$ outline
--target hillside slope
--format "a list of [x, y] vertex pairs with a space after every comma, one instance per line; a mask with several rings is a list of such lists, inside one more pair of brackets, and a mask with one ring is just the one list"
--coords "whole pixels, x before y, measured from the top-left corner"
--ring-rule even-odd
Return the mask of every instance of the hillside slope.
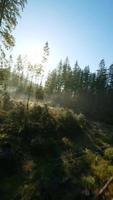
[[[42, 106], [36, 105], [26, 111], [24, 104], [18, 103], [11, 111], [0, 111], [0, 188], [1, 200], [43, 200], [72, 199], [70, 200], [79, 199], [97, 199], [97, 196], [100, 190], [108, 180], [112, 177], [113, 173], [113, 126], [87, 120], [82, 114], [76, 115], [72, 111], [59, 108], [48, 108], [48, 105]], [[110, 184], [99, 199], [103, 198], [110, 199], [113, 195], [113, 186], [111, 182]]]

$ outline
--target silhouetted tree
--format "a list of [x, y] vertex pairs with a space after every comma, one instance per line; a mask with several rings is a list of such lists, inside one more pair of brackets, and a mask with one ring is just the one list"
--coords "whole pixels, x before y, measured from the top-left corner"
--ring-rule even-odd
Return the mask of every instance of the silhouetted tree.
[[4, 43], [6, 47], [10, 46], [14, 46], [14, 38], [12, 34], [12, 30], [16, 27], [17, 23], [17, 17], [21, 16], [20, 15], [20, 10], [23, 10], [24, 7], [27, 1], [28, 0], [20, 0], [16, 1], [8, 0], [1, 0], [0, 3], [0, 35], [2, 39], [3, 41], [4, 39]]

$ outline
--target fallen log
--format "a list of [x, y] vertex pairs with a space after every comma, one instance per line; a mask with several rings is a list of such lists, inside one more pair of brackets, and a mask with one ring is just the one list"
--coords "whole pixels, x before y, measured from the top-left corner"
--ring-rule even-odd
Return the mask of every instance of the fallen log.
[[103, 187], [102, 187], [97, 195], [97, 197], [102, 196], [108, 187], [112, 182], [113, 180], [113, 176], [111, 177], [110, 178]]

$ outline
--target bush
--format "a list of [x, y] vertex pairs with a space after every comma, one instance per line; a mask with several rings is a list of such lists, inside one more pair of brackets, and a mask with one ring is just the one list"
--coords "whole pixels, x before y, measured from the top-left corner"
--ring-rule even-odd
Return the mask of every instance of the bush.
[[79, 134], [83, 131], [82, 130], [74, 114], [72, 114], [74, 113], [68, 110], [64, 111], [60, 114], [58, 121], [59, 129], [60, 133], [61, 131], [61, 136], [65, 137], [63, 136], [73, 137], [71, 138], [78, 136], [75, 134]]
[[85, 117], [81, 112], [80, 114], [76, 115], [77, 120], [79, 124], [81, 127], [82, 128], [86, 128], [87, 124], [87, 121]]
[[13, 108], [14, 109], [10, 111], [8, 117], [8, 119], [15, 123], [16, 124], [22, 124], [25, 118], [25, 108], [24, 104], [20, 102], [21, 103], [15, 104], [17, 105]]
[[44, 109], [42, 109], [44, 108], [39, 105], [37, 106], [38, 105], [33, 105], [35, 106], [31, 108], [29, 113], [29, 117], [32, 121], [36, 121], [39, 120], [42, 114]]
[[10, 99], [10, 95], [6, 92], [4, 93], [3, 94], [1, 98], [1, 108], [5, 110], [7, 110], [12, 109], [13, 105], [12, 101]]
[[66, 152], [62, 155], [61, 159], [62, 159], [64, 171], [66, 175], [64, 175], [68, 178], [73, 178], [73, 180], [76, 176], [75, 173], [76, 175], [77, 171], [76, 169], [78, 164], [76, 161], [75, 157], [72, 152]]
[[113, 161], [113, 147], [110, 147], [106, 149], [104, 153], [105, 158], [111, 161]]
[[92, 190], [92, 192], [95, 186], [95, 178], [91, 176], [83, 176], [81, 182], [82, 185], [84, 189]]
[[89, 175], [90, 176], [83, 176], [81, 180], [81, 185], [83, 189], [83, 192], [81, 192], [85, 195], [83, 196], [87, 198], [88, 197], [92, 199], [94, 195], [94, 190], [96, 186], [95, 179], [94, 177]]

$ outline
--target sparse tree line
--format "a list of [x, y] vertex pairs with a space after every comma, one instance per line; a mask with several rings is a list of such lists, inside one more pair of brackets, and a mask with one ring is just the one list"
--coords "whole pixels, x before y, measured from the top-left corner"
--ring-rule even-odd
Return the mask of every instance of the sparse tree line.
[[16, 92], [16, 94], [20, 93], [21, 94], [27, 94], [29, 90], [33, 90], [37, 85], [42, 85], [40, 84], [41, 82], [42, 70], [42, 65], [40, 64], [34, 64], [28, 63], [25, 57], [23, 59], [21, 55], [20, 54], [17, 58], [16, 62], [14, 64], [13, 61], [12, 56], [8, 57], [10, 58], [6, 60], [1, 58], [0, 69], [0, 83], [2, 88], [2, 92], [4, 90], [8, 92], [12, 95], [12, 93]]
[[43, 87], [42, 82], [44, 71], [43, 63], [46, 62], [47, 58], [49, 54], [49, 49], [47, 42], [44, 48], [44, 53], [43, 60], [42, 64], [36, 64], [32, 65], [32, 64], [28, 62], [26, 58], [19, 55], [16, 60], [15, 65], [12, 56], [7, 59], [1, 50], [0, 67], [0, 84], [2, 88], [2, 92], [8, 92], [11, 96], [18, 95], [22, 96], [28, 99], [28, 105], [30, 100], [32, 97], [36, 101], [45, 98], [53, 101], [53, 104], [58, 104], [61, 106], [72, 108], [74, 110], [79, 113], [81, 112], [90, 117], [97, 119], [106, 121], [111, 122], [113, 117], [113, 104], [112, 106], [113, 98], [113, 63], [108, 67], [106, 67], [104, 59], [102, 59], [96, 72], [91, 72], [89, 66], [86, 66], [83, 70], [79, 65], [77, 61], [73, 69], [70, 65], [67, 57], [64, 63], [60, 62], [57, 68], [52, 71], [48, 76], [44, 86]]
[[72, 69], [70, 65], [67, 57], [63, 64], [61, 60], [58, 66], [58, 67], [49, 74], [48, 79], [46, 83], [46, 86], [47, 92], [51, 92], [49, 93], [51, 94], [59, 92], [69, 92], [73, 95], [76, 95], [85, 92], [97, 93], [100, 91], [104, 91], [113, 90], [113, 64], [108, 67], [108, 69], [105, 65], [105, 63], [104, 59], [101, 60], [99, 66], [99, 68], [96, 73], [95, 71], [94, 73], [90, 71], [90, 67], [88, 66], [87, 66], [83, 69], [80, 67], [77, 61], [73, 69]]
[[112, 122], [113, 114], [113, 104], [112, 106], [113, 98], [113, 63], [108, 67], [106, 67], [104, 59], [102, 59], [96, 72], [91, 72], [89, 66], [86, 66], [83, 70], [79, 65], [77, 61], [73, 68], [70, 66], [68, 58], [66, 58], [65, 62], [60, 61], [58, 67], [51, 72], [48, 76], [44, 86], [42, 85], [44, 72], [44, 68], [43, 64], [47, 60], [49, 53], [49, 48], [47, 42], [44, 48], [44, 54], [42, 64], [35, 64], [33, 65], [27, 61], [26, 57], [18, 56], [15, 65], [11, 55], [7, 60], [4, 54], [5, 53], [1, 52], [0, 65], [0, 84], [2, 87], [2, 92], [8, 92], [11, 96], [18, 95], [25, 97], [28, 101], [28, 105], [31, 98], [36, 101], [40, 99], [44, 99], [45, 96], [47, 99], [52, 100], [53, 105], [58, 104], [61, 106], [68, 107], [74, 110], [78, 113], [83, 112], [86, 116], [101, 120], [104, 120], [108, 122]]
[[37, 64], [32, 64], [29, 62], [28, 61], [27, 57], [22, 57], [20, 54], [17, 58], [15, 62], [10, 54], [9, 58], [7, 58], [5, 54], [1, 48], [0, 57], [0, 90], [2, 95], [4, 96], [4, 94], [7, 95], [7, 92], [12, 98], [16, 97], [20, 99], [24, 98], [24, 100], [27, 100], [27, 108], [31, 99], [32, 99], [36, 101], [39, 99], [43, 99], [43, 94], [44, 96], [42, 84], [43, 80], [44, 72], [44, 67], [47, 61], [49, 55], [49, 51], [48, 42], [46, 42], [44, 47], [43, 50], [44, 50], [42, 59], [41, 63]]
[[63, 64], [61, 60], [57, 68], [50, 73], [46, 82], [45, 86], [45, 90], [48, 95], [53, 95], [53, 100], [57, 103], [63, 106], [72, 108], [77, 112], [82, 112], [87, 115], [100, 119], [112, 120], [113, 118], [113, 68], [113, 64], [111, 64], [108, 68], [105, 64], [105, 63], [104, 59], [101, 60], [99, 64], [98, 70], [95, 72], [91, 72], [89, 66], [87, 66], [83, 69], [80, 67], [77, 61], [76, 62], [75, 66], [73, 68], [70, 66], [68, 58], [67, 57]]

